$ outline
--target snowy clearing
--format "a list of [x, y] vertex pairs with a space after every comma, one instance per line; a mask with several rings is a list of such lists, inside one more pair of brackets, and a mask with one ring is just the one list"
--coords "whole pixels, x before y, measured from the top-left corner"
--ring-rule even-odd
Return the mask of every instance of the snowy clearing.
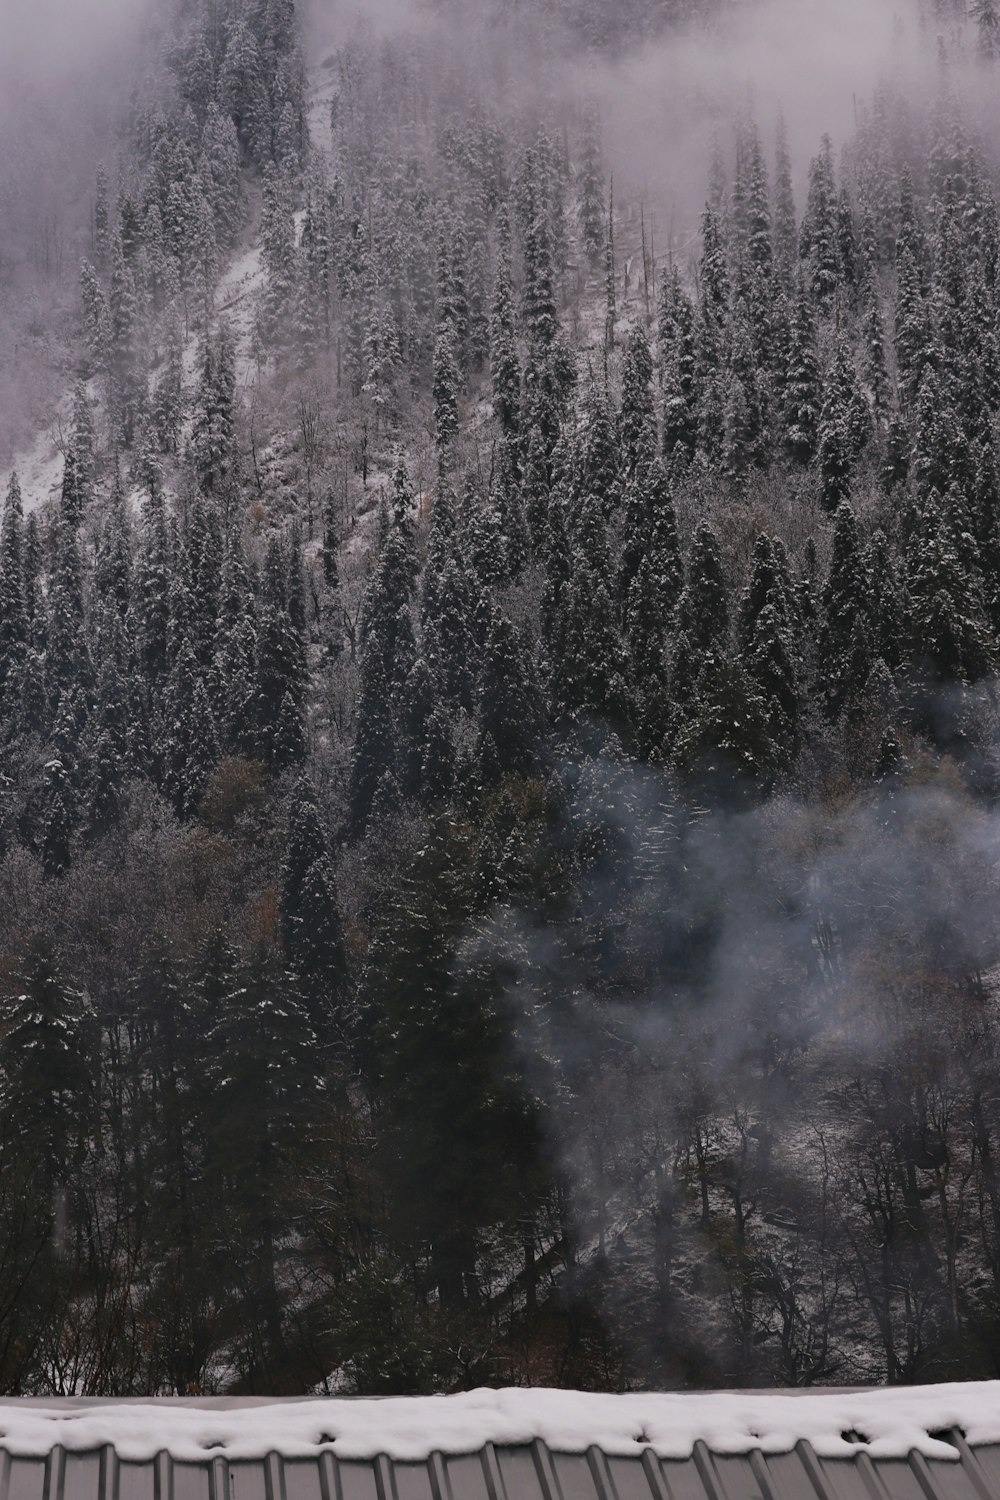
[[31, 446], [15, 456], [11, 469], [18, 474], [25, 513], [36, 510], [61, 492], [63, 472], [63, 413], [68, 427], [72, 396], [71, 392], [66, 394], [60, 404], [57, 415], [53, 422], [40, 430]]

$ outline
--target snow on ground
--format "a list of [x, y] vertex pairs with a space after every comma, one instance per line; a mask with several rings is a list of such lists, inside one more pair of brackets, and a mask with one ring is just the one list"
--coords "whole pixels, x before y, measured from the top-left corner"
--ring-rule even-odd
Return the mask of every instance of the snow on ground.
[[[221, 278], [216, 291], [215, 305], [218, 316], [226, 321], [234, 340], [237, 388], [246, 389], [256, 383], [256, 366], [251, 354], [252, 335], [258, 297], [263, 288], [265, 279], [260, 248], [254, 245], [237, 255]], [[198, 346], [197, 335], [191, 342], [193, 360]]]
[[[237, 388], [245, 392], [257, 383], [256, 363], [251, 353], [255, 313], [265, 277], [260, 250], [255, 244], [236, 255], [223, 273], [216, 288], [215, 305], [217, 315], [227, 321], [234, 340]], [[52, 422], [38, 432], [32, 444], [16, 453], [10, 470], [19, 473], [25, 512], [40, 508], [51, 497], [57, 497], [61, 491], [63, 468], [62, 435], [68, 431], [73, 392], [66, 392], [60, 400]], [[329, 108], [334, 86], [333, 79], [324, 77], [312, 88], [309, 109], [309, 128], [320, 152], [328, 154], [330, 146]], [[184, 347], [184, 372], [190, 385], [196, 376], [200, 334], [192, 332]], [[302, 210], [295, 215], [296, 231], [300, 233], [304, 214]]]
[[[244, 391], [256, 383], [256, 364], [251, 353], [253, 328], [258, 296], [264, 285], [264, 274], [259, 247], [251, 247], [236, 255], [221, 277], [216, 290], [215, 306], [218, 316], [227, 321], [234, 340], [237, 386]], [[31, 446], [17, 453], [10, 468], [19, 475], [25, 513], [38, 509], [51, 497], [59, 497], [62, 483], [64, 439], [69, 430], [72, 405], [72, 391], [67, 391], [60, 400], [51, 424], [39, 430]], [[195, 380], [201, 335], [197, 331], [187, 338], [183, 357], [185, 376], [190, 389]], [[92, 402], [98, 395], [92, 381], [90, 392]]]
[[613, 1455], [638, 1456], [647, 1446], [666, 1458], [686, 1458], [700, 1439], [715, 1453], [788, 1452], [800, 1440], [808, 1440], [821, 1457], [847, 1457], [863, 1451], [876, 1458], [902, 1458], [915, 1450], [930, 1458], [957, 1459], [957, 1449], [929, 1433], [960, 1426], [971, 1444], [1000, 1443], [1000, 1382], [804, 1394], [728, 1393], [609, 1395], [535, 1389], [479, 1390], [452, 1396], [342, 1400], [336, 1398], [214, 1409], [171, 1403], [45, 1407], [18, 1402], [0, 1403], [0, 1447], [17, 1456], [43, 1456], [57, 1445], [76, 1452], [111, 1445], [123, 1460], [147, 1461], [164, 1449], [178, 1459], [204, 1461], [209, 1451], [233, 1458], [261, 1458], [274, 1450], [289, 1458], [312, 1456], [326, 1447], [342, 1458], [370, 1459], [382, 1453], [401, 1461], [426, 1459], [434, 1452], [452, 1454], [479, 1451], [485, 1444], [522, 1445], [541, 1438], [555, 1451], [582, 1452], [594, 1445]]
[[317, 82], [310, 91], [307, 115], [310, 142], [314, 150], [328, 156], [332, 150], [333, 143], [332, 139], [330, 109], [333, 97], [337, 87], [336, 80], [326, 69], [319, 73]]
[[25, 513], [39, 508], [51, 497], [58, 497], [61, 491], [63, 474], [63, 444], [70, 425], [72, 405], [72, 391], [67, 391], [59, 402], [51, 423], [39, 430], [32, 444], [15, 455], [11, 470], [18, 474]]
[[[217, 317], [225, 321], [234, 340], [237, 388], [243, 390], [253, 387], [257, 381], [256, 363], [252, 355], [253, 329], [259, 298], [265, 286], [265, 274], [260, 246], [254, 245], [236, 255], [220, 279], [216, 289], [215, 306]], [[185, 369], [189, 374], [195, 370], [200, 334], [194, 334], [189, 340], [185, 352]], [[304, 210], [298, 210], [294, 216], [296, 235], [300, 235], [305, 216]]]

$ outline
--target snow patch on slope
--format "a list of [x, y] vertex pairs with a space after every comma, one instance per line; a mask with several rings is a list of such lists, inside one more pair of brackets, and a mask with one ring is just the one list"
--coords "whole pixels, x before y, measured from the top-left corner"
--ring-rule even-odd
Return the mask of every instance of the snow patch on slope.
[[72, 405], [72, 392], [66, 392], [61, 400], [52, 424], [40, 429], [30, 447], [15, 455], [10, 471], [18, 474], [25, 513], [37, 509], [50, 499], [61, 494], [64, 458], [64, 438], [69, 429]]
[[[245, 393], [257, 385], [257, 367], [252, 353], [254, 324], [260, 297], [266, 282], [260, 246], [254, 245], [234, 255], [217, 283], [214, 300], [216, 317], [226, 321], [233, 339], [237, 388]], [[72, 390], [61, 397], [52, 424], [40, 430], [30, 446], [16, 453], [8, 471], [18, 473], [25, 514], [37, 509], [61, 494], [64, 457], [64, 435], [69, 430], [72, 407]], [[325, 145], [318, 149], [328, 151], [330, 142], [329, 109], [334, 84], [327, 80], [313, 88], [309, 112], [310, 128]], [[189, 389], [195, 384], [202, 333], [193, 331], [186, 340], [182, 363]], [[296, 233], [300, 234], [305, 212], [301, 210], [294, 214]], [[95, 382], [90, 383], [91, 400], [96, 400]]]
[[594, 1444], [610, 1455], [639, 1456], [647, 1447], [663, 1458], [687, 1458], [700, 1440], [714, 1453], [787, 1452], [804, 1439], [823, 1457], [849, 1458], [861, 1450], [876, 1458], [903, 1458], [914, 1450], [930, 1458], [957, 1459], [957, 1449], [929, 1434], [959, 1426], [971, 1444], [1000, 1443], [1000, 1381], [910, 1388], [799, 1394], [735, 1393], [609, 1395], [535, 1389], [479, 1390], [452, 1396], [350, 1400], [322, 1399], [208, 1410], [175, 1403], [46, 1407], [0, 1403], [0, 1447], [16, 1456], [43, 1456], [59, 1445], [77, 1452], [111, 1445], [123, 1460], [147, 1461], [164, 1449], [181, 1461], [204, 1461], [209, 1453], [236, 1459], [262, 1458], [273, 1450], [289, 1458], [314, 1456], [325, 1449], [344, 1459], [371, 1459], [382, 1453], [401, 1461], [425, 1460], [434, 1452], [453, 1454], [479, 1451], [485, 1444], [522, 1445], [541, 1438], [553, 1451], [582, 1452]]
[[[248, 249], [233, 260], [219, 281], [216, 291], [215, 304], [217, 315], [227, 323], [234, 341], [237, 387], [244, 390], [255, 383], [255, 368], [251, 353], [253, 329], [259, 295], [264, 286], [265, 280], [260, 247]], [[193, 367], [199, 343], [197, 335], [191, 342], [189, 353]]]

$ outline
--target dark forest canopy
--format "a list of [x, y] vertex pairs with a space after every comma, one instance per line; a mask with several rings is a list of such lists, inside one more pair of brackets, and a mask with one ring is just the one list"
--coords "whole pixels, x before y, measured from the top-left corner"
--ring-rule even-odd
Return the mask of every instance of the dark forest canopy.
[[287, 0], [187, 0], [167, 45], [151, 45], [110, 159], [95, 174], [60, 420], [59, 494], [46, 498], [10, 477], [0, 527], [0, 1389], [8, 1393], [405, 1392], [527, 1382], [595, 1387], [846, 1384], [990, 1376], [1000, 1353], [997, 668], [1000, 655], [1000, 159], [983, 121], [998, 84], [994, 9], [925, 8], [909, 17], [926, 89], [894, 75], [854, 103], [849, 137], [805, 133], [742, 97], [690, 124], [701, 207], [682, 225], [642, 182], [612, 118], [607, 55], [666, 25], [712, 20], [665, 4], [528, 6], [508, 20], [506, 51], [445, 19], [350, 26], [327, 51]]

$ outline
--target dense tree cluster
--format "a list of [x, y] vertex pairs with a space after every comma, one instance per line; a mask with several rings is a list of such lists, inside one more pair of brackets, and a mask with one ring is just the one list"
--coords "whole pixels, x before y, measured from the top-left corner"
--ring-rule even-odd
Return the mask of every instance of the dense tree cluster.
[[231, 8], [223, 18], [219, 6], [183, 5], [162, 91], [150, 93], [133, 112], [129, 153], [120, 171], [114, 202], [106, 170], [98, 170], [93, 219], [93, 254], [81, 266], [82, 305], [89, 374], [102, 376], [117, 440], [136, 449], [135, 464], [155, 464], [157, 454], [173, 452], [179, 439], [183, 342], [193, 328], [208, 325], [213, 313], [215, 287], [224, 257], [237, 244], [247, 213], [244, 167], [251, 166], [296, 182], [306, 154], [305, 69], [297, 49], [294, 5], [288, 0], [261, 0], [257, 5]]
[[[961, 113], [944, 47], [934, 109], [915, 112], [886, 84], [864, 110], [845, 150], [811, 141], [806, 198], [796, 207], [790, 142], [779, 120], [773, 153], [748, 115], [713, 168], [695, 257], [657, 262], [627, 185], [611, 182], [597, 102], [506, 97], [507, 47], [537, 42], [545, 74], [557, 16], [590, 46], [610, 47], [675, 17], [667, 6], [537, 5], [492, 31], [373, 40], [362, 28], [322, 69], [312, 145], [292, 0], [228, 7], [190, 2], [159, 88], [131, 119], [126, 171], [96, 179], [93, 253], [82, 268], [81, 347], [59, 501], [28, 514], [13, 475], [0, 522], [0, 893], [8, 918], [0, 948], [0, 1387], [8, 1392], [417, 1391], [499, 1381], [581, 1384], [802, 1384], [991, 1373], [1000, 1332], [995, 879], [997, 664], [1000, 647], [1000, 243], [993, 160]], [[259, 276], [252, 319], [219, 307], [218, 277], [236, 251]], [[984, 5], [972, 36], [977, 67], [992, 67], [994, 19]]]

